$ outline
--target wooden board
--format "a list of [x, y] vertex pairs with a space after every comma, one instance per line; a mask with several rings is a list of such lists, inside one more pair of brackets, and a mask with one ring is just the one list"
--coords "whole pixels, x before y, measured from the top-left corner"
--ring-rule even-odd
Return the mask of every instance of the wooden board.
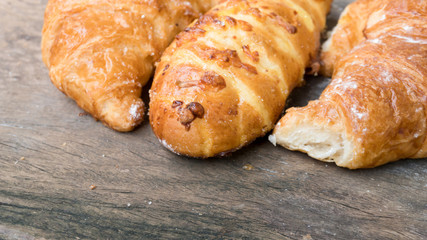
[[[44, 8], [48, 0], [0, 0], [0, 239], [139, 239], [143, 238], [232, 239], [427, 239], [427, 160], [404, 160], [374, 169], [353, 171], [316, 161], [302, 154], [275, 147], [263, 138], [229, 157], [221, 159], [197, 160], [177, 156], [162, 147], [153, 134], [147, 121], [132, 133], [117, 133], [96, 122], [89, 116], [78, 116], [82, 111], [51, 84], [47, 70], [41, 60], [40, 45]], [[313, 78], [303, 88], [295, 90], [289, 105], [303, 105], [310, 99], [316, 98], [327, 84], [329, 79]], [[328, 26], [333, 26], [348, 0], [336, 1], [333, 6]], [[243, 169], [247, 163], [255, 167], [251, 171]], [[91, 184], [97, 187], [91, 191]]]

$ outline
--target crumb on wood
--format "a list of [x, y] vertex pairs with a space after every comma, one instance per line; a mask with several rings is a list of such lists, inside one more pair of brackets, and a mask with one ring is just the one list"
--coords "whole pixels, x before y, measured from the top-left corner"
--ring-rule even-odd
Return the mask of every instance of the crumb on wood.
[[26, 159], [24, 158], [26, 157], [22, 157], [18, 160], [22, 160], [21, 161]]
[[245, 164], [243, 167], [244, 170], [250, 171], [254, 169], [254, 167], [250, 164]]
[[92, 190], [96, 189], [97, 186], [95, 185], [91, 185], [90, 188], [90, 190]]
[[66, 146], [67, 144], [65, 141], [62, 145], [62, 146]]
[[81, 112], [80, 114], [79, 112], [79, 117], [87, 116], [89, 114], [86, 112]]
[[312, 240], [312, 238], [310, 234], [306, 234], [308, 235], [303, 236], [303, 240]]

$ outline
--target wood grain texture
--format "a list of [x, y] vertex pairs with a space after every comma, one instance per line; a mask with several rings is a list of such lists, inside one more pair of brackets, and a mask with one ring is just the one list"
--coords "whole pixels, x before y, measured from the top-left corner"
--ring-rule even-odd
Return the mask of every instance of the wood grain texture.
[[[151, 130], [148, 121], [132, 133], [117, 133], [96, 122], [89, 116], [78, 116], [83, 111], [51, 85], [47, 70], [41, 60], [40, 41], [44, 7], [48, 1], [19, 0], [1, 0], [0, 5], [0, 114], [0, 239], [148, 239], [171, 238], [204, 239], [427, 239], [427, 160], [405, 160], [369, 170], [351, 171], [313, 160], [305, 155], [273, 147], [265, 137], [227, 158], [206, 160], [190, 159], [174, 155], [160, 145]], [[288, 105], [305, 105], [308, 99], [317, 98], [329, 79], [311, 78], [305, 87], [295, 90]], [[349, 1], [334, 2], [329, 24], [336, 22], [338, 14]], [[242, 168], [249, 163], [255, 168], [251, 171]], [[90, 190], [91, 185], [97, 186], [94, 190]]]

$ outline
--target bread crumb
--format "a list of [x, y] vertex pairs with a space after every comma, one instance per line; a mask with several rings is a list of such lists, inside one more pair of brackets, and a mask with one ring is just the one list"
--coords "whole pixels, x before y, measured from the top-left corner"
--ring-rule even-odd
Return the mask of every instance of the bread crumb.
[[250, 164], [245, 164], [243, 167], [244, 170], [250, 171], [254, 169], [254, 167]]
[[25, 157], [22, 157], [18, 160], [25, 160]]
[[92, 190], [96, 189], [97, 186], [95, 185], [91, 185], [90, 188], [90, 190]]
[[67, 144], [65, 141], [62, 145], [62, 146], [66, 146]]
[[306, 234], [308, 235], [303, 236], [303, 240], [312, 240], [312, 238], [310, 234]]
[[277, 142], [276, 137], [273, 133], [272, 135], [269, 135], [268, 139], [275, 147], [277, 144]]

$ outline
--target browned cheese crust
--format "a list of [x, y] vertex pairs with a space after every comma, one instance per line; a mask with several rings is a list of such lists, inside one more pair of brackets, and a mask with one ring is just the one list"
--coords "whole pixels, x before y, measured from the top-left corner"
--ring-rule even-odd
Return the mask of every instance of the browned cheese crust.
[[[326, 129], [332, 133], [337, 132], [344, 136], [343, 141], [351, 145], [350, 154], [339, 160], [331, 158], [319, 159], [327, 161], [334, 161], [340, 166], [353, 169], [375, 167], [390, 162], [405, 158], [427, 158], [427, 12], [427, 1], [411, 0], [383, 0], [379, 5], [366, 19], [363, 29], [363, 34], [366, 40], [352, 49], [345, 49], [349, 53], [336, 62], [332, 82], [322, 94], [319, 100], [310, 102], [308, 106], [301, 108], [292, 108], [280, 121], [274, 133], [277, 139], [293, 134], [304, 126], [314, 126], [318, 129]], [[341, 30], [336, 32], [332, 39], [336, 39], [340, 36], [346, 38], [345, 33], [349, 31], [338, 26]], [[301, 150], [305, 148], [302, 143], [299, 147], [292, 146], [292, 150]], [[289, 148], [293, 143], [277, 142]]]
[[192, 21], [213, 6], [218, 1], [193, 0], [50, 0], [46, 8], [42, 42], [42, 50], [43, 60], [49, 69], [50, 76], [54, 85], [65, 94], [75, 100], [79, 106], [106, 125], [118, 131], [129, 131], [142, 122], [144, 113], [144, 104], [140, 98], [141, 90], [152, 74], [155, 62], [176, 34], [183, 29]]
[[268, 1], [242, 0], [229, 0], [219, 5], [200, 18], [181, 33], [163, 55], [156, 71], [150, 95], [150, 122], [155, 134], [164, 145], [176, 153], [203, 158], [222, 154], [238, 149], [271, 130], [283, 109], [285, 101], [291, 90], [301, 82], [305, 69], [316, 56], [319, 45], [319, 34], [325, 24], [325, 18], [330, 6], [331, 0], [272, 0]]

